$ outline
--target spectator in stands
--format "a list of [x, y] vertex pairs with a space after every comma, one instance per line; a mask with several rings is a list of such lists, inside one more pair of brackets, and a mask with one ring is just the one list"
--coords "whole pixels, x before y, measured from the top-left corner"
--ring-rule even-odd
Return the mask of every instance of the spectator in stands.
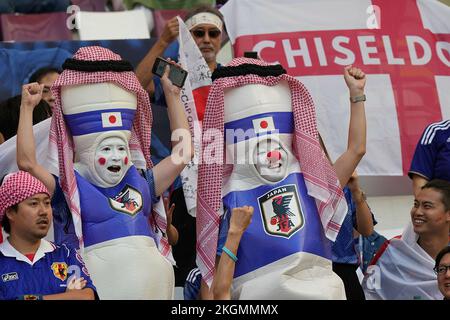
[[[50, 205], [50, 193], [43, 183], [27, 172], [21, 171], [6, 176], [0, 188], [0, 220], [9, 236], [0, 246], [0, 272], [3, 280], [0, 284], [0, 300], [94, 300], [96, 293], [96, 289], [91, 280], [80, 255], [73, 249], [63, 246], [59, 247], [43, 239], [47, 234], [52, 221], [52, 209]], [[68, 277], [73, 270], [79, 270], [80, 278]]]
[[57, 12], [66, 11], [68, 6], [70, 6], [71, 2], [70, 0], [47, 0], [43, 1], [29, 0], [15, 0], [13, 1], [0, 1], [0, 13], [18, 13], [29, 14], [34, 13]]
[[[212, 73], [218, 66], [216, 59], [217, 55], [221, 48], [221, 42], [224, 23], [223, 16], [218, 10], [210, 6], [201, 6], [194, 9], [188, 13], [185, 19], [186, 24], [203, 55]], [[136, 70], [136, 74], [141, 84], [157, 101], [160, 96], [159, 91], [159, 85], [155, 83], [151, 72], [153, 64], [158, 56], [162, 56], [171, 43], [177, 39], [179, 30], [177, 17], [172, 17], [167, 23], [162, 34], [155, 43], [144, 58], [139, 64]]]
[[51, 87], [58, 77], [61, 71], [56, 68], [52, 67], [45, 67], [39, 69], [30, 77], [29, 82], [30, 83], [36, 82], [44, 85], [44, 87], [42, 95], [42, 99], [46, 101], [52, 108], [55, 100], [50, 90]]
[[[19, 121], [20, 108], [21, 102], [21, 95], [19, 95], [8, 99], [0, 104], [0, 144], [5, 141], [16, 135]], [[45, 100], [41, 100], [34, 110], [33, 113], [33, 125], [42, 121], [50, 117], [52, 113], [49, 104]]]
[[436, 274], [432, 271], [435, 264], [435, 259], [442, 248], [448, 245], [449, 239], [450, 215], [450, 182], [442, 180], [431, 180], [424, 185], [415, 197], [414, 205], [411, 211], [411, 220], [400, 238], [391, 239], [382, 247], [368, 269], [363, 282], [366, 299], [375, 300], [408, 299], [442, 299], [442, 295], [436, 285]]
[[408, 175], [413, 181], [413, 191], [416, 196], [424, 185], [430, 180], [435, 179], [442, 179], [450, 182], [450, 145], [449, 141], [450, 137], [450, 119], [439, 122], [433, 123], [426, 127], [417, 145]]
[[206, 300], [212, 299], [219, 300], [227, 300], [231, 299], [231, 294], [230, 290], [233, 278], [235, 267], [236, 257], [240, 241], [244, 232], [251, 222], [254, 208], [250, 206], [244, 206], [233, 209], [230, 221], [230, 227], [227, 232], [224, 252], [227, 254], [218, 263], [216, 274], [215, 281], [212, 285], [212, 290], [208, 291], [206, 286], [201, 286], [201, 275], [198, 268], [192, 269], [186, 280], [184, 288], [184, 296], [185, 300], [197, 300], [195, 299]]
[[437, 274], [438, 281], [438, 285], [439, 289], [444, 296], [444, 300], [450, 300], [450, 246], [447, 246], [439, 252], [436, 258], [436, 262], [434, 270]]
[[348, 208], [348, 212], [342, 224], [336, 240], [332, 245], [332, 252], [333, 270], [343, 281], [345, 288], [347, 300], [366, 300], [356, 272], [359, 264], [358, 254], [355, 247], [354, 234], [355, 230], [363, 236], [369, 236], [373, 233], [374, 219], [370, 209], [367, 203], [365, 194], [361, 189], [359, 183], [359, 179], [355, 171], [344, 189], [344, 193], [347, 201]]

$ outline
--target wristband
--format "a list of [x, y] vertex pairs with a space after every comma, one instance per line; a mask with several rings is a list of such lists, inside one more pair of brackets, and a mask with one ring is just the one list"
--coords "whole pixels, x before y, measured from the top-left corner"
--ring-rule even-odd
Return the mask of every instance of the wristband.
[[41, 295], [25, 294], [27, 295], [22, 295], [17, 298], [17, 300], [43, 300], [43, 296]]
[[363, 95], [354, 97], [350, 97], [350, 101], [353, 103], [361, 102], [366, 101], [366, 96], [364, 93]]
[[234, 262], [237, 262], [238, 258], [227, 248], [224, 246], [223, 245], [222, 251], [226, 253]]

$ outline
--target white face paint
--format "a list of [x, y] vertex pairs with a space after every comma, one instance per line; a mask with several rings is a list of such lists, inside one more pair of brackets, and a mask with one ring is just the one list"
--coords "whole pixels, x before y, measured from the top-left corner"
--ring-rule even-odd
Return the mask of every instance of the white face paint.
[[254, 151], [254, 161], [255, 167], [259, 174], [265, 179], [272, 182], [276, 182], [281, 180], [285, 177], [287, 169], [288, 163], [288, 155], [280, 143], [276, 141], [269, 138], [264, 140], [260, 141]]
[[129, 157], [127, 145], [123, 139], [116, 137], [111, 137], [105, 139], [100, 142], [95, 152], [94, 159], [94, 165], [97, 175], [108, 184], [115, 185], [120, 182], [127, 171], [129, 164]]

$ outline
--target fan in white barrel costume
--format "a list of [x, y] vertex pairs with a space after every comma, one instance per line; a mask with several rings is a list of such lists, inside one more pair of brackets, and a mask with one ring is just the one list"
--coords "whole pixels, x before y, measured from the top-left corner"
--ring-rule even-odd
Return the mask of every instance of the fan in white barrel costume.
[[[199, 172], [197, 227], [197, 262], [206, 283], [213, 286], [214, 262], [217, 241], [217, 255], [221, 255], [227, 232], [231, 209], [247, 205], [254, 207], [252, 222], [241, 238], [230, 296], [234, 299], [345, 299], [345, 291], [341, 280], [332, 270], [330, 240], [335, 240], [347, 208], [337, 175], [321, 149], [316, 124], [314, 105], [310, 96], [303, 84], [287, 74], [280, 65], [271, 65], [255, 59], [236, 58], [226, 67], [217, 70], [213, 75], [214, 82], [209, 95], [203, 126], [203, 157]], [[210, 137], [214, 130], [222, 133], [224, 140]], [[220, 234], [218, 235], [219, 223], [218, 212], [223, 207], [225, 213], [220, 222]], [[226, 165], [216, 161], [225, 157]]]
[[[138, 82], [131, 65], [109, 50], [101, 47], [86, 47], [78, 50], [72, 59], [67, 59], [63, 66], [64, 70], [52, 87], [55, 103], [50, 135], [51, 149], [57, 149], [59, 161], [59, 175], [61, 188], [53, 186], [56, 192], [63, 192], [73, 217], [75, 229], [86, 264], [97, 287], [100, 299], [173, 299], [174, 278], [172, 265], [158, 250], [158, 243], [154, 228], [150, 226], [149, 217], [158, 197], [183, 168], [183, 164], [172, 164], [169, 159], [152, 169], [150, 157], [150, 140], [152, 116], [148, 96]], [[165, 92], [170, 91], [168, 98], [171, 110], [181, 108], [181, 104], [171, 102], [179, 100], [179, 91], [166, 78]], [[188, 128], [183, 111], [174, 113], [184, 119], [176, 121], [175, 127]]]

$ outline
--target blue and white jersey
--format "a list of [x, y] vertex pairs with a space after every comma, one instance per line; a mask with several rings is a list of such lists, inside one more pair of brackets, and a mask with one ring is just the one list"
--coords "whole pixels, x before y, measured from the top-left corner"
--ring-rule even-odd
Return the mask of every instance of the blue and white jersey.
[[254, 210], [252, 221], [242, 237], [237, 254], [238, 260], [236, 264], [235, 278], [288, 256], [300, 252], [307, 252], [331, 260], [330, 242], [325, 237], [314, 199], [308, 195], [302, 173], [292, 173], [282, 181], [272, 185], [263, 185], [250, 190], [231, 192], [223, 198], [225, 212], [220, 225], [218, 249], [217, 255], [220, 255], [226, 240], [232, 209], [246, 205], [253, 206]]
[[31, 296], [56, 294], [65, 292], [67, 287], [67, 281], [74, 273], [77, 277], [83, 277], [87, 282], [86, 288], [90, 288], [96, 293], [96, 289], [91, 280], [89, 274], [81, 257], [76, 251], [65, 246], [57, 246], [52, 243], [42, 239], [40, 246], [36, 253], [32, 262], [25, 256], [18, 252], [6, 239], [0, 246], [0, 300], [15, 300], [23, 297], [27, 295]]
[[148, 219], [151, 213], [153, 203], [157, 201], [154, 190], [153, 177], [151, 171], [148, 172], [149, 182], [139, 174], [136, 168], [132, 166], [118, 185], [114, 187], [102, 188], [92, 184], [76, 172], [77, 184], [79, 189], [82, 219], [83, 233], [85, 248], [109, 240], [130, 236], [147, 236], [154, 239], [154, 233], [150, 226]]
[[447, 120], [435, 123], [430, 125], [425, 129], [419, 142], [416, 147], [416, 148], [408, 174], [411, 178], [413, 173], [426, 178], [427, 180], [440, 179], [450, 181], [450, 120]]

